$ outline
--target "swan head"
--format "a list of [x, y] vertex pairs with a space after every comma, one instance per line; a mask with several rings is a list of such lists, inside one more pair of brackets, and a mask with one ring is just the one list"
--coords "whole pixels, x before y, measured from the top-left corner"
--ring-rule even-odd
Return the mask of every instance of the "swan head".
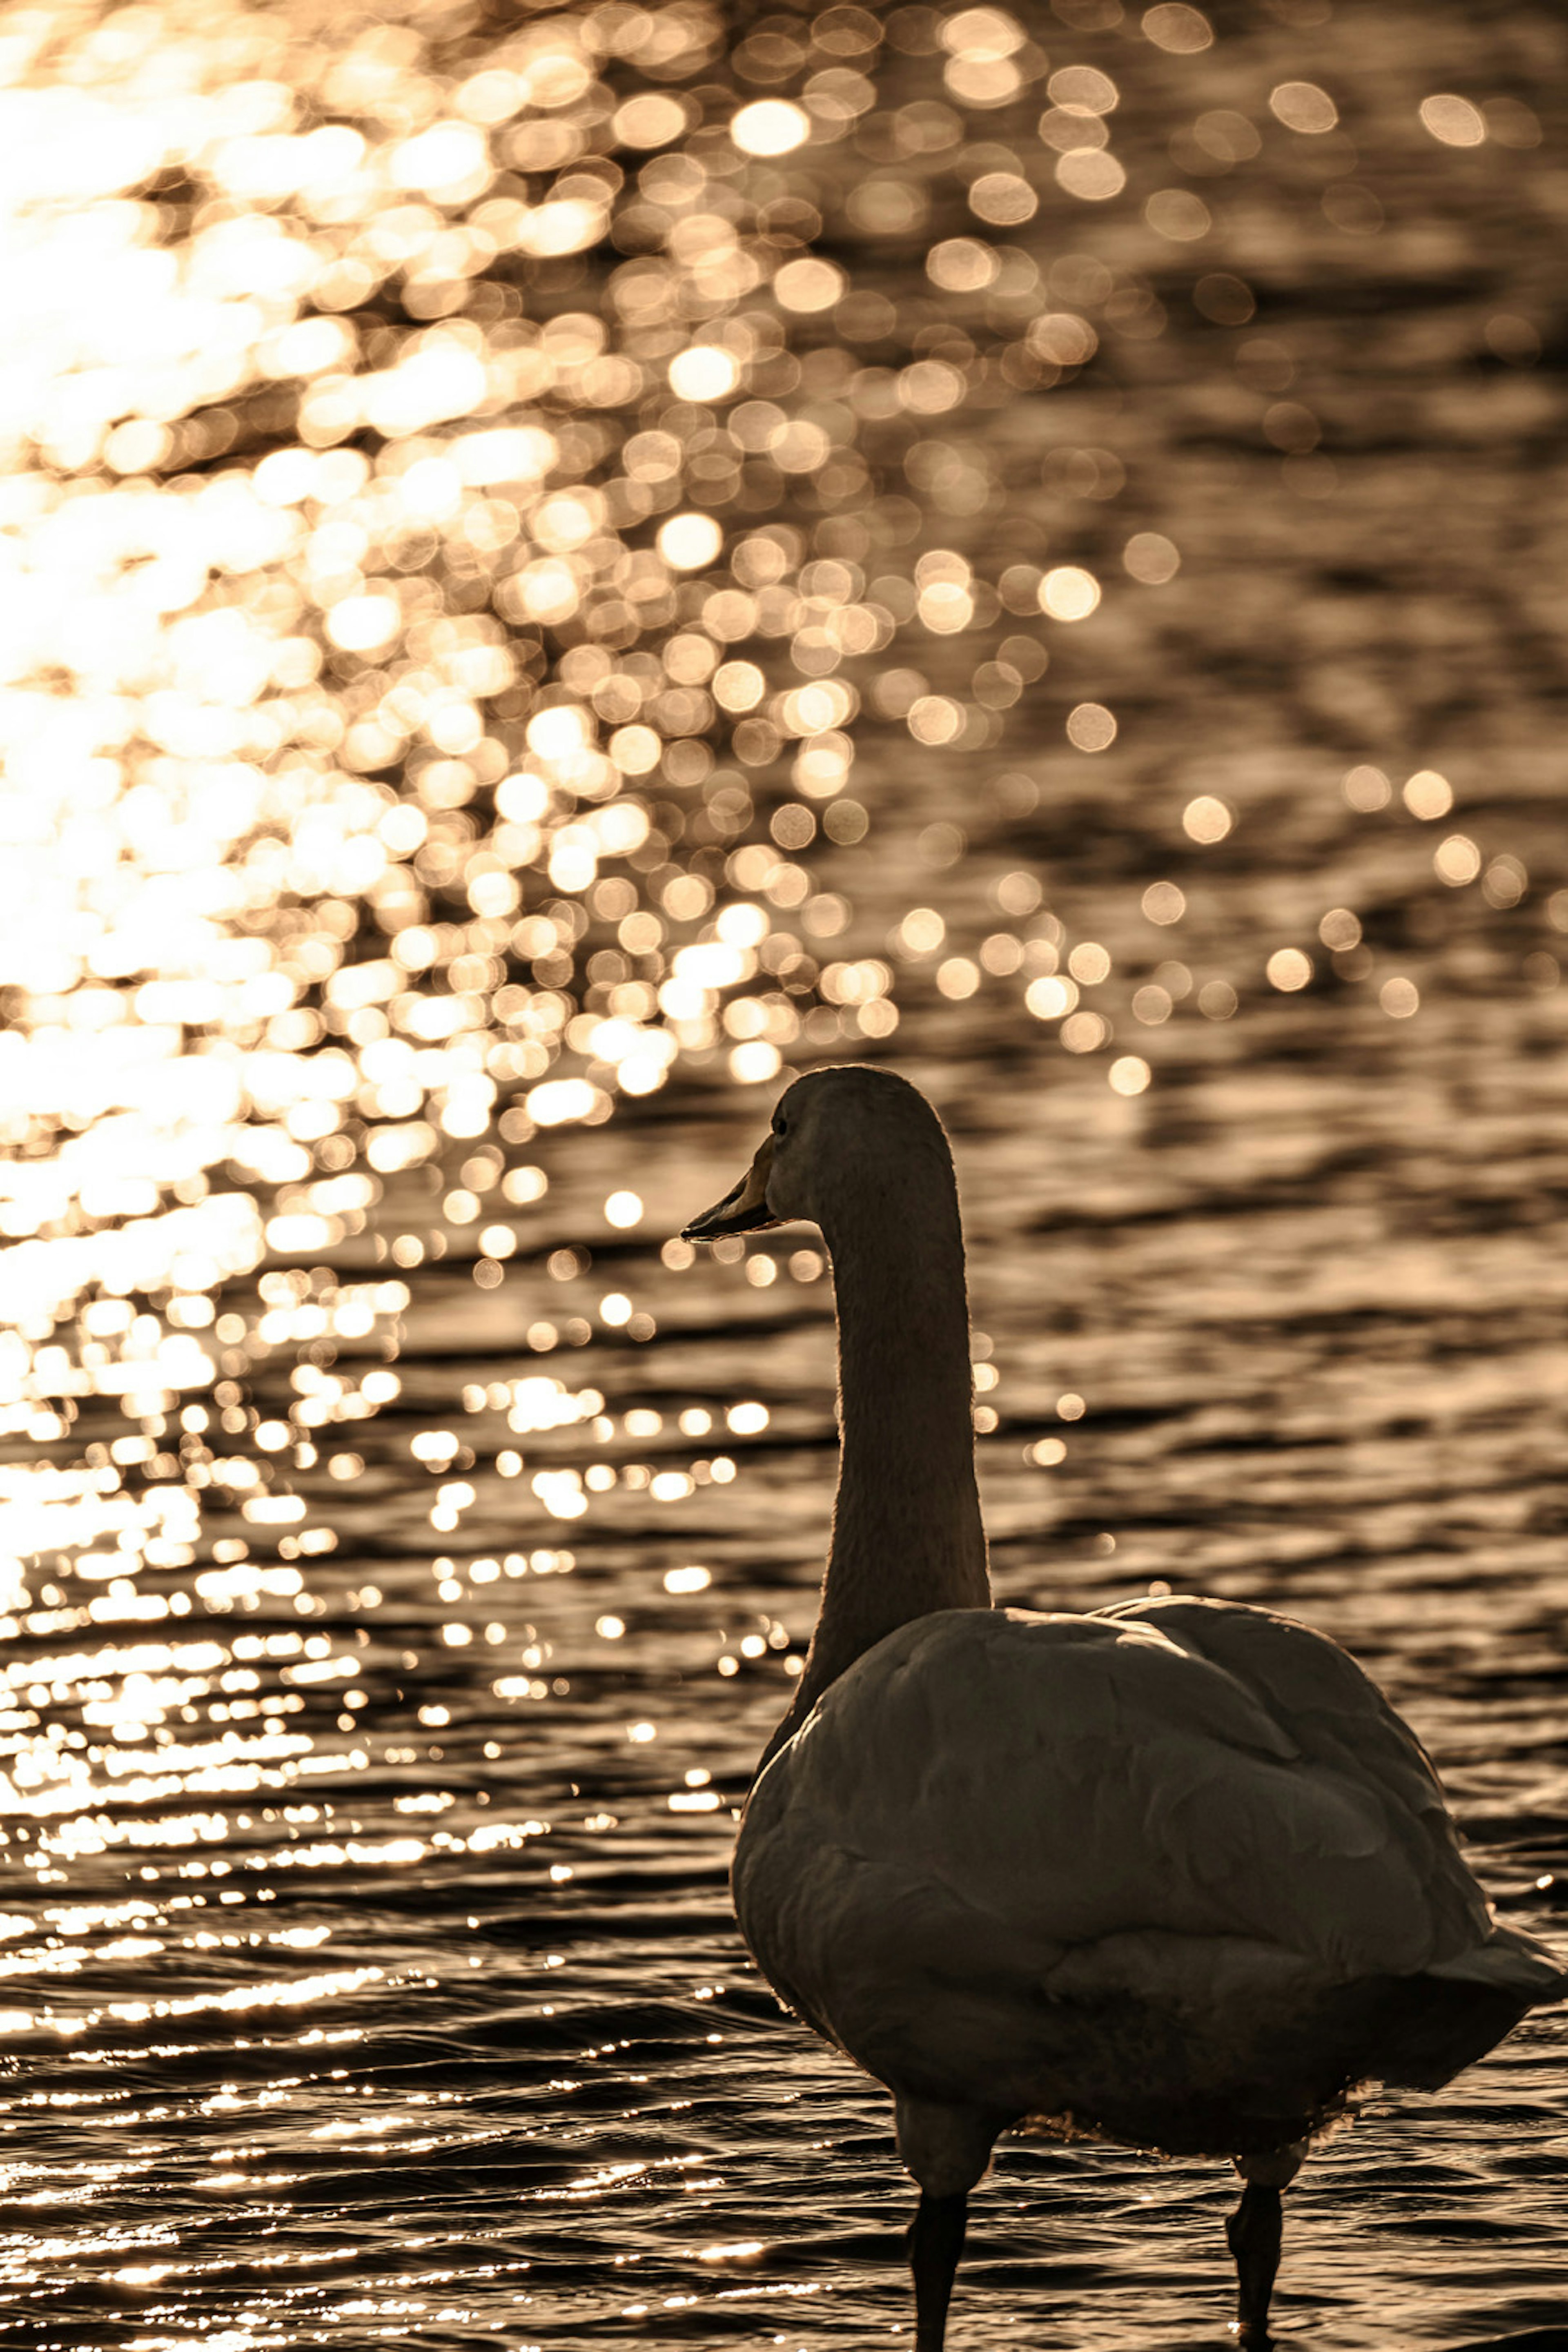
[[877, 1203], [902, 1192], [911, 1175], [925, 1168], [942, 1171], [951, 1189], [951, 1160], [942, 1129], [931, 1107], [916, 1088], [892, 1072], [866, 1066], [846, 1066], [808, 1073], [795, 1081], [777, 1102], [770, 1128], [744, 1176], [723, 1198], [684, 1229], [683, 1238], [694, 1242], [766, 1229], [786, 1222], [805, 1221], [828, 1228], [841, 1205], [855, 1198]]

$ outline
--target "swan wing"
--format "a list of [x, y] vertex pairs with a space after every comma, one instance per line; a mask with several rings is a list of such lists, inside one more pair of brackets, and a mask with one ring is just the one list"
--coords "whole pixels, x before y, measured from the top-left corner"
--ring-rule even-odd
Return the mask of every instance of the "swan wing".
[[1421, 1744], [1354, 1659], [1336, 1643], [1311, 1629], [1263, 1609], [1199, 1599], [1152, 1597], [1100, 1612], [1109, 1622], [1143, 1624], [1157, 1630], [1192, 1656], [1206, 1660], [1255, 1697], [1295, 1746], [1314, 1780], [1355, 1786], [1374, 1809], [1384, 1831], [1383, 1863], [1393, 1845], [1419, 1880], [1425, 1967], [1470, 1949], [1490, 1933], [1490, 1910], [1459, 1852], [1458, 1835], [1434, 1769]]
[[1172, 1596], [1118, 1604], [1100, 1613], [1113, 1621], [1151, 1623], [1186, 1649], [1219, 1665], [1260, 1698], [1309, 1759], [1326, 1770], [1353, 1775], [1381, 1789], [1418, 1865], [1433, 1942], [1426, 1970], [1440, 1977], [1487, 1984], [1532, 2001], [1560, 1998], [1567, 1986], [1555, 1955], [1523, 1932], [1500, 1924], [1463, 1858], [1457, 1831], [1434, 1768], [1420, 1742], [1355, 1661], [1334, 1642], [1313, 1630], [1264, 1610], [1204, 1599]]

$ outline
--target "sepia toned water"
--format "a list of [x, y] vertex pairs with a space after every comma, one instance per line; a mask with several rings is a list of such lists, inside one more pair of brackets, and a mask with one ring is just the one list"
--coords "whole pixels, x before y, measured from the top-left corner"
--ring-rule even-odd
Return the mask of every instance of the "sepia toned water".
[[[911, 2332], [887, 2099], [782, 2014], [738, 1943], [724, 1884], [734, 1815], [809, 1638], [835, 1477], [831, 1285], [815, 1234], [784, 1230], [699, 1254], [672, 1236], [738, 1177], [790, 1070], [883, 1059], [929, 1091], [952, 1131], [969, 1233], [980, 1476], [1002, 1599], [1089, 1608], [1165, 1586], [1275, 1605], [1349, 1643], [1431, 1747], [1490, 1893], [1548, 1937], [1566, 1906], [1568, 863], [1563, 783], [1564, 25], [1554, 9], [1274, 5], [724, 13], [695, 5], [245, 11], [172, 5], [17, 11], [0, 36], [8, 347], [0, 368], [0, 1445], [5, 1887], [0, 1907], [1, 2346], [52, 2347], [862, 2344]], [[1568, 2340], [1565, 2026], [1547, 2011], [1442, 2095], [1372, 2100], [1290, 2190], [1277, 2332], [1316, 2352], [1546, 2352]], [[1007, 2142], [973, 2210], [950, 2341], [1131, 2352], [1225, 2342], [1232, 2302], [1219, 2166]]]

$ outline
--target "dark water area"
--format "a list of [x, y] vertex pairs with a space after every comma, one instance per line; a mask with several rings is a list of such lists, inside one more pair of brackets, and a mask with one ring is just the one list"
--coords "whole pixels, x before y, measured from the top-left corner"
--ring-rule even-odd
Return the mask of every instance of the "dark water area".
[[[782, 2013], [738, 1941], [725, 1885], [734, 1815], [810, 1638], [835, 1475], [831, 1277], [808, 1230], [694, 1251], [672, 1236], [739, 1176], [789, 1070], [875, 1058], [926, 1088], [952, 1132], [968, 1229], [981, 1483], [1001, 1599], [1084, 1609], [1164, 1588], [1268, 1603], [1345, 1642], [1426, 1741], [1499, 1907], [1548, 1937], [1566, 1908], [1568, 1234], [1563, 247], [1568, 29], [1553, 8], [1058, 5], [1047, 10], [446, 9], [34, 9], [0, 39], [21, 354], [0, 386], [8, 898], [0, 1043], [5, 1893], [0, 1900], [1, 2346], [51, 2347], [859, 2344], [913, 2335], [889, 2102]], [[1373, 2097], [1289, 2191], [1277, 2332], [1304, 2352], [1544, 2352], [1568, 2342], [1564, 2022], [1543, 2011], [1439, 2095]], [[1232, 2341], [1221, 2167], [1016, 2140], [977, 2196], [949, 2342], [1142, 2352]]]

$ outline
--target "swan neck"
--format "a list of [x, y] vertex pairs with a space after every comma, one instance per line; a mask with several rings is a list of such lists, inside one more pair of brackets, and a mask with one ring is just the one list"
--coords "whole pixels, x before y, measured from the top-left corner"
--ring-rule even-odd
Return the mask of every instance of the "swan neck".
[[974, 1466], [968, 1309], [956, 1190], [944, 1150], [939, 1185], [929, 1171], [919, 1198], [888, 1190], [821, 1219], [835, 1274], [838, 1320], [841, 1458], [831, 1547], [817, 1627], [795, 1701], [768, 1753], [790, 1736], [822, 1692], [858, 1656], [904, 1622], [942, 1609], [990, 1606], [991, 1594]]

